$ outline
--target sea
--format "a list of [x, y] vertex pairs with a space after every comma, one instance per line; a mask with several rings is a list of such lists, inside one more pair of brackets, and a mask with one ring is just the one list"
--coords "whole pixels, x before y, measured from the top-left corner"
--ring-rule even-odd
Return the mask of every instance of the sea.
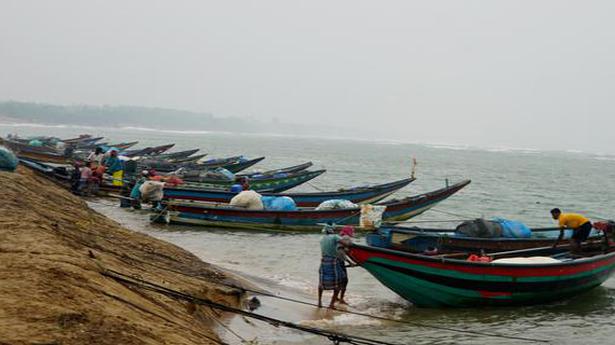
[[[277, 135], [158, 130], [142, 128], [91, 128], [75, 126], [47, 126], [28, 124], [2, 124], [0, 135], [12, 133], [24, 136], [47, 135], [70, 137], [85, 133], [103, 136], [114, 142], [139, 140], [141, 146], [176, 143], [176, 150], [199, 148], [211, 158], [242, 154], [249, 158], [267, 156], [251, 170], [274, 169], [312, 161], [315, 168], [324, 168], [328, 172], [309, 183], [298, 187], [297, 191], [335, 190], [339, 188], [381, 183], [407, 177], [411, 174], [412, 162], [416, 158], [416, 181], [393, 196], [400, 197], [427, 192], [466, 178], [473, 180], [468, 187], [411, 222], [453, 229], [461, 220], [500, 217], [522, 221], [531, 226], [554, 226], [548, 210], [557, 206], [565, 211], [582, 213], [594, 220], [615, 219], [615, 154], [573, 151], [544, 151], [528, 148], [486, 148], [446, 144], [424, 144], [385, 140], [307, 137]], [[413, 306], [382, 285], [362, 268], [350, 268], [346, 310], [402, 321], [388, 321], [317, 308], [260, 296], [261, 306], [257, 312], [307, 326], [327, 329], [393, 344], [521, 344], [533, 342], [502, 337], [511, 336], [547, 341], [553, 344], [612, 344], [615, 331], [615, 278], [588, 292], [565, 301], [537, 306], [496, 308], [428, 309]], [[320, 254], [319, 243], [321, 234], [288, 234], [242, 231], [171, 225], [152, 225], [145, 214], [119, 208], [117, 201], [106, 199], [90, 200], [90, 206], [133, 230], [143, 232], [186, 249], [204, 260], [250, 280], [257, 286], [278, 295], [312, 303], [316, 302]], [[218, 330], [224, 341], [237, 345], [245, 340], [260, 344], [331, 344], [328, 339], [237, 317]]]

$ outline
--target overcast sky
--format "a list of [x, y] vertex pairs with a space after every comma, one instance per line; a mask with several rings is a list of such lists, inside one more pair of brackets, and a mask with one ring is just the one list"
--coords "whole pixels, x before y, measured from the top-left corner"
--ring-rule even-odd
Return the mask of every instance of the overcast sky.
[[218, 116], [251, 116], [268, 120], [275, 117], [287, 122], [348, 125], [377, 129], [377, 137], [389, 130], [392, 138], [414, 141], [552, 149], [576, 149], [615, 153], [615, 1], [464, 1], [361, 1], [357, 0], [263, 1], [82, 1], [55, 1], [0, 0], [0, 98], [66, 104], [111, 104], [155, 106], [210, 112]]

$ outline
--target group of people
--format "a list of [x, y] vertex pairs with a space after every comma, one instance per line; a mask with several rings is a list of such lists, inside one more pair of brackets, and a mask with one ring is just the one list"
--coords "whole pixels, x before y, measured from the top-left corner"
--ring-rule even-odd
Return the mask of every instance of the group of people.
[[123, 162], [119, 159], [117, 150], [112, 150], [106, 153], [99, 146], [95, 150], [90, 153], [84, 162], [75, 162], [71, 182], [72, 191], [77, 194], [84, 195], [95, 193], [98, 189], [105, 173], [110, 174], [113, 178], [112, 184], [118, 186], [123, 186]]

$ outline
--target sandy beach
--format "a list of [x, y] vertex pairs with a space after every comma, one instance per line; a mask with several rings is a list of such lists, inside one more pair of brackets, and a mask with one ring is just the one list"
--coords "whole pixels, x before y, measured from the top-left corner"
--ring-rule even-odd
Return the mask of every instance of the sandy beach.
[[0, 289], [0, 338], [3, 344], [193, 344], [217, 343], [218, 337], [214, 329], [219, 326], [215, 319], [228, 319], [223, 315], [214, 315], [210, 310], [122, 284], [100, 273], [106, 270], [113, 270], [144, 279], [194, 295], [232, 306], [240, 306], [242, 299], [242, 292], [217, 283], [242, 284], [233, 275], [200, 260], [192, 254], [176, 246], [143, 234], [133, 232], [90, 209], [84, 201], [24, 168], [19, 168], [16, 173], [0, 172], [0, 185], [4, 193], [0, 215], [0, 275], [2, 282]]

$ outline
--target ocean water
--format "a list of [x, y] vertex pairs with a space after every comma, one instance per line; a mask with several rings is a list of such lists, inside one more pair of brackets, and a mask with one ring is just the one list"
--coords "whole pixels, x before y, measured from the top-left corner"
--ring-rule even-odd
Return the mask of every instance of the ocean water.
[[[426, 192], [444, 186], [446, 178], [452, 183], [465, 177], [473, 180], [471, 185], [413, 221], [452, 221], [437, 225], [454, 227], [459, 220], [477, 217], [504, 217], [523, 221], [532, 226], [553, 226], [548, 210], [554, 207], [585, 214], [594, 219], [615, 218], [615, 155], [576, 152], [543, 152], [535, 149], [479, 148], [450, 145], [424, 145], [381, 141], [200, 132], [160, 131], [135, 128], [109, 129], [0, 125], [0, 134], [73, 136], [85, 132], [106, 136], [112, 141], [140, 140], [142, 145], [156, 145], [174, 142], [178, 150], [199, 147], [213, 158], [242, 154], [250, 157], [267, 156], [255, 169], [277, 168], [312, 161], [316, 168], [327, 168], [326, 174], [296, 190], [311, 191], [377, 183], [403, 178], [410, 174], [412, 157], [417, 159], [417, 180], [395, 195], [402, 196]], [[360, 267], [349, 271], [350, 281], [348, 292], [349, 310], [429, 325], [550, 340], [553, 344], [611, 344], [615, 328], [615, 280], [611, 279], [602, 286], [570, 300], [546, 305], [512, 308], [424, 309], [414, 307], [387, 289]], [[98, 200], [91, 203], [92, 207], [131, 228], [171, 242], [196, 254], [204, 260], [248, 277], [262, 287], [286, 296], [315, 302], [318, 274], [320, 234], [292, 235], [210, 229], [196, 227], [151, 225], [144, 214], [119, 209], [114, 201]], [[262, 298], [263, 304], [259, 312], [305, 324], [401, 344], [515, 344], [524, 343], [517, 340], [481, 336], [377, 320]], [[264, 343], [292, 343], [329, 344], [328, 340], [257, 323], [249, 324], [238, 318], [230, 324], [242, 336], [249, 339], [256, 338]], [[238, 338], [221, 329], [224, 340], [238, 344]]]

